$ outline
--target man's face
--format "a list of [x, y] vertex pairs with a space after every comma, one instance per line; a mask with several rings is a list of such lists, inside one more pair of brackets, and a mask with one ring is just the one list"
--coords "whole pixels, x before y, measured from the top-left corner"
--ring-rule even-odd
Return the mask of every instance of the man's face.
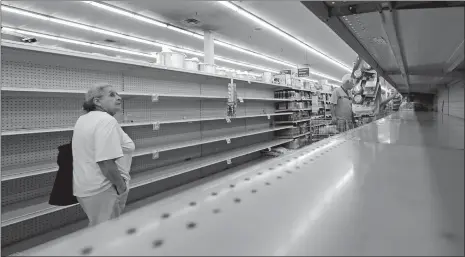
[[352, 78], [350, 79], [346, 81], [345, 80], [344, 86], [347, 90], [351, 90], [354, 86], [354, 83]]

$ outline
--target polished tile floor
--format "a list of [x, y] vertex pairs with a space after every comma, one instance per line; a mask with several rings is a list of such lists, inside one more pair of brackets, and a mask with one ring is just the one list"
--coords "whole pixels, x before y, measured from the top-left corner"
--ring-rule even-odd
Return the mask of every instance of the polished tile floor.
[[119, 220], [106, 223], [96, 228], [79, 232], [30, 252], [36, 255], [269, 255], [424, 255], [438, 256], [464, 255], [464, 119], [428, 113], [401, 112], [341, 135], [318, 142], [291, 154], [249, 167], [239, 172], [181, 193], [127, 214]]

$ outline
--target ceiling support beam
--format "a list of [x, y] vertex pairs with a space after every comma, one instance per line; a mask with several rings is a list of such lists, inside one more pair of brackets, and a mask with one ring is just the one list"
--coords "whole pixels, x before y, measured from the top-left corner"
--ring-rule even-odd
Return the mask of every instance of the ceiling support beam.
[[[408, 75], [418, 76], [429, 77], [434, 77], [455, 78], [464, 78], [465, 74], [465, 71], [461, 70], [454, 71], [447, 73], [447, 74], [442, 71], [444, 70], [433, 69], [427, 70], [429, 69], [414, 69], [410, 67], [409, 67], [408, 71]], [[387, 71], [387, 74], [392, 75], [401, 75], [401, 72], [398, 70], [394, 71]]]
[[383, 1], [375, 2], [337, 2], [337, 1], [332, 4], [334, 2], [327, 2], [328, 4], [330, 17], [335, 16], [346, 16], [374, 12], [380, 12], [386, 10], [390, 10], [389, 8], [382, 5], [384, 3], [392, 3], [392, 9], [397, 10], [429, 9], [436, 8], [463, 7], [465, 7], [465, 3], [462, 1]]
[[464, 60], [464, 41], [462, 41], [459, 46], [458, 46], [447, 60], [443, 69], [443, 73], [447, 74], [451, 72], [456, 69], [457, 66], [461, 64]]
[[325, 2], [319, 1], [302, 1], [301, 3], [311, 12], [321, 20], [331, 29], [355, 51], [359, 56], [362, 59], [366, 62], [373, 68], [377, 71], [377, 73], [381, 76], [394, 87], [397, 88], [395, 83], [382, 68], [369, 52], [343, 22], [337, 17], [330, 17], [329, 9]]
[[[405, 56], [402, 44], [400, 42], [400, 36], [398, 32], [398, 27], [397, 10], [384, 11], [380, 13], [382, 23], [384, 31], [388, 38], [390, 49], [393, 54], [395, 58], [400, 71], [405, 83], [408, 87], [409, 92], [410, 90], [410, 83], [408, 73], [407, 65], [405, 60]], [[388, 7], [392, 6], [388, 3]]]

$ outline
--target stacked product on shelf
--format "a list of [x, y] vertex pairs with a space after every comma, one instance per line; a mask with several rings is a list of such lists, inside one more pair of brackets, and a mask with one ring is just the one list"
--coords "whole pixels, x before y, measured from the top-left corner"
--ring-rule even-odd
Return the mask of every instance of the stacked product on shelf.
[[402, 103], [402, 98], [399, 94], [399, 97], [394, 98], [392, 101], [392, 110], [394, 111], [398, 111]]
[[[136, 147], [131, 168], [131, 191], [129, 195], [128, 204], [211, 174], [261, 157], [260, 151], [282, 145], [293, 140], [276, 137], [274, 132], [291, 128], [291, 124], [272, 124], [273, 117], [290, 115], [295, 112], [275, 112], [275, 102], [274, 91], [285, 86], [261, 82], [249, 83], [248, 79], [234, 79], [237, 101], [234, 106], [234, 117], [227, 116], [228, 106], [228, 84], [232, 83], [230, 77], [186, 69], [164, 67], [143, 61], [137, 61], [27, 44], [8, 42], [2, 42], [2, 230], [2, 249], [27, 239], [39, 238], [46, 233], [58, 230], [80, 220], [85, 219], [85, 215], [79, 205], [60, 207], [48, 205], [48, 200], [57, 170], [57, 147], [71, 141], [73, 127], [78, 117], [83, 114], [82, 104], [86, 90], [95, 83], [110, 83], [123, 98], [123, 110], [121, 115], [115, 117], [134, 142]], [[191, 60], [195, 68], [197, 60]]]
[[380, 78], [376, 70], [363, 60], [359, 57], [357, 57], [353, 70], [352, 75], [355, 79], [355, 85], [352, 90], [354, 97], [353, 102], [353, 110], [357, 116], [372, 116], [374, 115], [373, 111], [378, 90], [381, 90]]
[[285, 116], [280, 116], [275, 118], [275, 124], [288, 125], [293, 125], [292, 128], [277, 132], [278, 138], [294, 139], [284, 146], [291, 149], [295, 149], [311, 143], [311, 138], [310, 121], [312, 114], [312, 108], [311, 91], [308, 89], [285, 89], [283, 90], [279, 90], [275, 92], [275, 98], [286, 100], [286, 101], [276, 103], [276, 113], [285, 112], [292, 112], [292, 114]]

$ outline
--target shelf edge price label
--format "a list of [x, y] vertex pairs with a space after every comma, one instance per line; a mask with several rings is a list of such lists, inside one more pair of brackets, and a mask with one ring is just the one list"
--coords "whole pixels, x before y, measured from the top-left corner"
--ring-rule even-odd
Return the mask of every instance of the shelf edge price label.
[[228, 117], [226, 117], [226, 121], [227, 123], [231, 123], [231, 119]]
[[152, 94], [152, 98], [151, 96], [152, 100], [152, 102], [158, 102], [159, 100], [159, 95], [157, 94]]
[[242, 97], [238, 97], [239, 102], [241, 103], [245, 102], [244, 101]]
[[267, 114], [267, 119], [270, 120], [271, 116], [270, 114]]
[[152, 159], [158, 159], [159, 157], [159, 151], [156, 150], [152, 152]]
[[271, 147], [268, 147], [267, 150], [270, 151], [271, 151]]
[[226, 161], [228, 165], [232, 163], [231, 159], [227, 159]]
[[153, 130], [159, 130], [160, 128], [160, 123], [159, 122], [155, 122], [154, 124], [153, 122]]
[[227, 144], [230, 144], [231, 143], [231, 139], [229, 138], [227, 138], [226, 141]]

